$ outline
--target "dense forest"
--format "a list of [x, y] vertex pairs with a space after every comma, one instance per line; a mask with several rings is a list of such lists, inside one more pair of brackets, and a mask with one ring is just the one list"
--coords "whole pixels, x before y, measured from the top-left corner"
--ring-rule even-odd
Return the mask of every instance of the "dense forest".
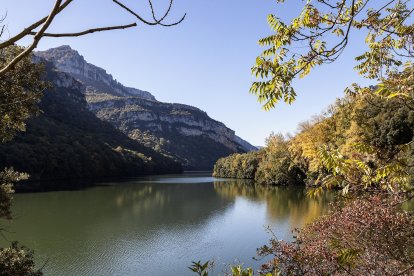
[[411, 175], [412, 171], [409, 165], [413, 160], [413, 149], [405, 150], [405, 145], [413, 140], [414, 132], [414, 107], [413, 103], [404, 99], [395, 98], [387, 100], [379, 98], [371, 94], [351, 94], [339, 99], [322, 114], [309, 121], [300, 124], [298, 131], [294, 136], [285, 137], [280, 134], [271, 134], [267, 140], [266, 146], [259, 151], [245, 154], [234, 154], [218, 160], [214, 168], [214, 175], [218, 177], [226, 177], [255, 179], [258, 183], [280, 185], [299, 185], [306, 184], [310, 186], [319, 184], [331, 173], [323, 156], [328, 151], [343, 159], [360, 160], [361, 169], [365, 168], [374, 172], [392, 164], [399, 164], [405, 167], [404, 172]]
[[[170, 158], [159, 153], [131, 139], [116, 129], [108, 123], [102, 121], [87, 109], [85, 98], [78, 86], [77, 81], [63, 73], [55, 71], [52, 66], [48, 64], [46, 81], [55, 84], [45, 91], [39, 105], [40, 112], [37, 116], [33, 116], [27, 123], [27, 131], [20, 133], [11, 141], [0, 145], [0, 167], [13, 167], [17, 170], [29, 173], [32, 180], [69, 179], [83, 178], [144, 175], [154, 173], [169, 173], [181, 171], [181, 165]], [[59, 188], [57, 182], [67, 186], [67, 183], [54, 181], [52, 186], [40, 188], [54, 189]], [[69, 85], [62, 85], [65, 81]]]

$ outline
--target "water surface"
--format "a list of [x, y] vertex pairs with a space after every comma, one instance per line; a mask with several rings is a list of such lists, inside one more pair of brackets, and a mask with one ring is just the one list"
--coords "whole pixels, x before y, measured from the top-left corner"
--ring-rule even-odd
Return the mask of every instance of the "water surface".
[[215, 260], [215, 274], [223, 272], [228, 264], [243, 263], [248, 266], [258, 267], [259, 263], [252, 259], [256, 254], [256, 248], [266, 243], [270, 237], [264, 228], [270, 225], [279, 239], [291, 240], [292, 230], [314, 220], [327, 211], [330, 198], [326, 196], [316, 200], [307, 198], [302, 188], [266, 188], [256, 187], [246, 180], [217, 179], [199, 173], [178, 175], [148, 177], [119, 182], [103, 183], [99, 186], [79, 191], [64, 191], [15, 195], [14, 206], [15, 218], [10, 225], [11, 233], [6, 235], [9, 240], [18, 240], [23, 244], [35, 250], [38, 266], [47, 262], [43, 271], [48, 275], [192, 275], [187, 267], [194, 260]]

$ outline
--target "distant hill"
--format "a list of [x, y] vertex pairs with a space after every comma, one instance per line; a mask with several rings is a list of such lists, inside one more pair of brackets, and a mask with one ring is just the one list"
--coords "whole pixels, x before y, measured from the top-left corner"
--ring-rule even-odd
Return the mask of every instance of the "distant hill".
[[[0, 167], [13, 166], [16, 170], [29, 173], [32, 179], [63, 179], [126, 176], [136, 176], [157, 173], [176, 173], [182, 170], [181, 164], [128, 137], [110, 124], [99, 119], [89, 110], [85, 98], [83, 85], [68, 74], [58, 71], [49, 63], [47, 69], [47, 80], [53, 83], [53, 88], [46, 91], [40, 103], [41, 113], [29, 120], [26, 132], [21, 133], [11, 142], [0, 145]], [[60, 188], [58, 181], [52, 183], [50, 188]]]
[[82, 84], [88, 107], [97, 117], [109, 123], [133, 139], [143, 144], [148, 148], [168, 156], [183, 164], [185, 169], [211, 169], [218, 158], [237, 152], [245, 152], [257, 149], [236, 135], [234, 131], [228, 128], [222, 123], [212, 119], [203, 111], [195, 107], [182, 104], [158, 102], [153, 95], [148, 92], [133, 88], [127, 87], [118, 82], [103, 69], [89, 63], [76, 51], [67, 46], [63, 46], [42, 52], [37, 52], [36, 55], [54, 64], [58, 70], [67, 73]]

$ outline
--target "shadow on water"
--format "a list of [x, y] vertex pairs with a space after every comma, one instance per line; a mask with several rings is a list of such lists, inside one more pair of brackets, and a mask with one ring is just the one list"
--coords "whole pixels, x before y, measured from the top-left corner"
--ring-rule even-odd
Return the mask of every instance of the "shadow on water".
[[14, 187], [16, 193], [52, 192], [55, 191], [73, 191], [86, 189], [101, 186], [109, 186], [111, 185], [139, 180], [152, 181], [157, 179], [161, 182], [166, 182], [168, 178], [172, 182], [180, 183], [181, 180], [186, 181], [190, 181], [193, 179], [197, 179], [201, 176], [205, 178], [204, 182], [211, 182], [212, 177], [211, 176], [212, 172], [208, 171], [188, 171], [182, 174], [147, 175], [138, 177], [122, 177], [124, 178], [116, 177], [93, 178], [71, 179], [62, 179], [35, 181], [31, 181], [30, 180], [16, 183]]

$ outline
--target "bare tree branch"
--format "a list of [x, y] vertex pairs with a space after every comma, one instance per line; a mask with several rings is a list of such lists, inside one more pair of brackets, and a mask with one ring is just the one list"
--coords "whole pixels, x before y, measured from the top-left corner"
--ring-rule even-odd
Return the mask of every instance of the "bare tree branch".
[[[40, 26], [48, 19], [48, 16], [46, 16], [23, 30], [23, 31], [11, 38], [4, 42], [0, 43], [0, 49], [13, 45], [13, 44], [21, 39], [30, 33], [31, 31]], [[58, 9], [57, 13], [59, 13], [67, 7], [73, 0], [66, 0]]]
[[132, 10], [123, 4], [116, 0], [113, 0], [113, 2], [114, 2], [121, 7], [133, 15], [139, 20], [144, 23], [150, 25], [156, 25], [159, 24], [155, 21], [156, 22], [150, 22], [141, 17], [140, 15], [136, 13]]
[[[135, 27], [138, 25], [135, 22], [130, 24], [126, 25], [113, 26], [97, 28], [89, 29], [81, 32], [71, 33], [44, 33], [43, 36], [46, 37], [76, 37], [97, 32], [108, 31], [112, 30], [125, 29]], [[35, 35], [38, 33], [34, 32], [30, 32], [30, 35]]]
[[163, 24], [162, 21], [166, 18], [170, 11], [173, 0], [170, 0], [170, 6], [167, 11], [164, 15], [160, 20], [155, 19], [155, 14], [151, 0], [149, 0], [149, 2], [153, 17], [154, 21], [153, 22], [145, 20], [145, 19], [128, 7], [117, 0], [113, 0], [113, 2], [134, 16], [139, 20], [144, 23], [148, 25], [159, 25], [168, 27], [170, 26], [174, 26], [181, 23], [185, 18], [186, 14], [179, 20], [177, 22], [170, 24]]
[[162, 22], [169, 13], [171, 9], [173, 2], [173, 0], [170, 0], [170, 3], [168, 8], [166, 12], [163, 17], [158, 20], [156, 18], [155, 13], [152, 2], [151, 0], [148, 0], [151, 10], [153, 18], [155, 21]]
[[[0, 42], [0, 50], [13, 45], [18, 41], [27, 36], [32, 35], [34, 36], [32, 44], [17, 56], [8, 64], [4, 68], [0, 69], [0, 77], [4, 76], [6, 72], [10, 70], [20, 61], [31, 53], [37, 46], [40, 40], [44, 37], [77, 37], [97, 32], [131, 28], [137, 26], [136, 22], [126, 25], [118, 25], [88, 29], [80, 32], [66, 33], [46, 33], [47, 30], [57, 14], [64, 10], [73, 0], [56, 0], [55, 5], [49, 15], [41, 19], [29, 26], [19, 33], [3, 42]], [[170, 0], [168, 9], [160, 19], [156, 19], [154, 8], [151, 0], [149, 0], [149, 4], [154, 21], [147, 21], [138, 14], [122, 3], [116, 0], [113, 0], [118, 6], [132, 14], [140, 21], [148, 25], [174, 26], [182, 22], [186, 18], [186, 13], [181, 19], [174, 23], [170, 24], [163, 24], [162, 21], [167, 17], [171, 10], [173, 0]], [[0, 28], [0, 35], [4, 30], [4, 26]], [[41, 26], [43, 27], [38, 31], [34, 30]]]
[[[3, 24], [0, 29], [0, 37], [2, 36], [6, 28], [5, 24], [4, 26]], [[5, 14], [1, 19], [0, 17], [0, 23], [3, 23], [7, 16], [7, 10]]]
[[25, 57], [29, 55], [37, 46], [43, 34], [47, 29], [50, 25], [56, 15], [59, 11], [59, 10], [62, 0], [56, 0], [55, 4], [51, 12], [47, 18], [44, 24], [38, 33], [34, 36], [33, 43], [21, 53], [17, 56], [9, 63], [3, 68], [0, 71], [0, 77], [4, 76], [7, 72], [8, 71], [12, 68], [21, 60]]
[[162, 17], [158, 20], [156, 19], [155, 12], [153, 7], [152, 0], [148, 0], [151, 10], [154, 21], [158, 22], [158, 26], [159, 25], [163, 26], [168, 27], [180, 24], [185, 18], [186, 16], [186, 12], [181, 19], [175, 22], [170, 24], [165, 24], [161, 22], [168, 16], [168, 15], [171, 10], [172, 4], [173, 4], [173, 0], [170, 0], [170, 3], [168, 8], [166, 12], [163, 17]]

